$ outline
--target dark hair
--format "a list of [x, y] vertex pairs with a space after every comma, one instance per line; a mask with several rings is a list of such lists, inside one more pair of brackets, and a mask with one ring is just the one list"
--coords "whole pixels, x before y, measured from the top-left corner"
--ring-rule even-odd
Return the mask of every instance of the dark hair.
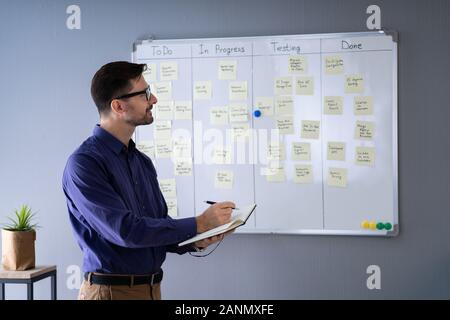
[[130, 80], [139, 78], [147, 68], [147, 64], [139, 64], [122, 61], [115, 62], [112, 62], [104, 65], [97, 71], [92, 79], [91, 86], [91, 95], [98, 109], [100, 115], [109, 113], [111, 100], [115, 97], [128, 93], [132, 86]]

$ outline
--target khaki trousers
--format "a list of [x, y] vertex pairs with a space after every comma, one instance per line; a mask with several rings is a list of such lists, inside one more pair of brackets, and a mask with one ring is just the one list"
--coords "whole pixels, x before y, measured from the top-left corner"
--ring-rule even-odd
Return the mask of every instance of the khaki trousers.
[[88, 281], [84, 280], [79, 291], [78, 300], [161, 300], [161, 290], [160, 283], [153, 285], [146, 284], [129, 286], [125, 285], [106, 285], [90, 284]]

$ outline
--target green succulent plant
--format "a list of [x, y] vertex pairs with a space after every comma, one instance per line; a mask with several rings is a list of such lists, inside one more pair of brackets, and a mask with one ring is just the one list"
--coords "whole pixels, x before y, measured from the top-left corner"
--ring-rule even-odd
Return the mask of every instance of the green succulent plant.
[[13, 214], [15, 214], [13, 218], [9, 217], [7, 218], [11, 221], [9, 224], [5, 224], [3, 227], [4, 230], [13, 231], [32, 231], [40, 227], [36, 224], [32, 223], [32, 219], [35, 217], [35, 213], [32, 212], [31, 208], [27, 205], [22, 205], [21, 209], [15, 209]]

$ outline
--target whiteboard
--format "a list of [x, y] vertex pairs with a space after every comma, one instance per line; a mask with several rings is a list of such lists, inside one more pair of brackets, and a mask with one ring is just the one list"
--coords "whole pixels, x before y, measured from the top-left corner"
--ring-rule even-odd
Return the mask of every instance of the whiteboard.
[[[156, 118], [152, 125], [138, 127], [134, 138], [139, 148], [152, 158], [158, 173], [158, 179], [175, 179], [177, 197], [172, 193], [169, 200], [172, 217], [183, 218], [202, 213], [208, 206], [204, 201], [233, 200], [237, 205], [258, 204], [255, 212], [244, 227], [236, 232], [259, 233], [396, 236], [398, 232], [397, 129], [397, 33], [374, 32], [202, 39], [150, 40], [139, 41], [133, 44], [132, 62], [148, 64], [150, 72], [144, 76], [158, 98], [159, 110], [172, 110], [172, 113], [154, 113]], [[190, 169], [178, 171], [179, 155], [161, 157], [159, 137], [155, 137], [154, 127], [158, 121], [171, 122], [171, 141], [184, 137], [189, 146], [182, 163], [192, 162]], [[187, 101], [192, 105], [192, 118], [179, 120], [174, 114], [175, 107]], [[211, 121], [211, 110], [221, 110], [220, 123]], [[215, 155], [229, 156], [225, 162], [218, 161]]]

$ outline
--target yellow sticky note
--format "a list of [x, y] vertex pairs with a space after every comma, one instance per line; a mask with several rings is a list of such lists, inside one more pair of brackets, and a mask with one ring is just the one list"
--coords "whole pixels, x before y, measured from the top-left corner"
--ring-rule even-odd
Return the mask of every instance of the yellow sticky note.
[[354, 114], [357, 115], [372, 115], [373, 113], [373, 98], [370, 96], [355, 96], [354, 99]]
[[373, 122], [361, 121], [356, 121], [355, 134], [355, 139], [366, 140], [372, 140], [374, 136], [374, 134], [375, 126]]
[[279, 116], [276, 118], [276, 122], [277, 130], [278, 128], [280, 134], [288, 135], [289, 134], [294, 134], [294, 128], [293, 117], [290, 115], [282, 115], [284, 116]]
[[343, 168], [329, 168], [327, 182], [328, 186], [336, 187], [340, 187], [343, 188], [347, 186], [347, 169]]
[[281, 142], [276, 142], [274, 143], [269, 143], [267, 149], [267, 158], [270, 160], [281, 160], [279, 161], [285, 160], [285, 148], [283, 143]]
[[292, 115], [294, 112], [293, 104], [294, 104], [292, 96], [276, 96], [275, 99], [275, 110], [277, 115]]
[[265, 116], [271, 116], [274, 114], [273, 109], [273, 97], [256, 97], [255, 101], [256, 109], [261, 111], [262, 115]]
[[268, 167], [265, 168], [265, 172], [264, 174], [266, 177], [266, 181], [271, 182], [283, 182], [286, 180], [285, 175], [284, 167], [282, 164], [278, 163], [270, 163]]
[[234, 101], [238, 100], [242, 101], [243, 100], [247, 100], [247, 81], [235, 81], [229, 83], [229, 100]]
[[296, 80], [296, 94], [299, 95], [313, 95], [314, 93], [314, 78], [312, 77], [297, 77]]
[[174, 172], [175, 176], [192, 176], [192, 161], [186, 160], [175, 160], [174, 163]]
[[163, 81], [174, 80], [178, 80], [178, 63], [173, 61], [171, 62], [162, 62], [160, 65], [160, 80]]
[[143, 72], [143, 76], [146, 82], [149, 84], [156, 81], [156, 64], [154, 63], [149, 63], [148, 62], [146, 71]]
[[231, 132], [232, 136], [234, 139], [241, 138], [245, 138], [249, 136], [249, 124], [247, 123], [232, 123], [231, 126]]
[[223, 61], [219, 61], [218, 70], [218, 78], [221, 80], [234, 80], [236, 79], [237, 67], [237, 61], [235, 60], [221, 60]]
[[358, 75], [357, 74], [353, 75], [348, 75], [346, 76], [345, 89], [345, 93], [363, 93], [364, 91], [364, 81], [362, 75]]
[[279, 78], [275, 78], [274, 85], [274, 89], [275, 95], [291, 95], [292, 93], [292, 78], [290, 77], [277, 77]]
[[294, 183], [304, 184], [308, 184], [313, 182], [312, 167], [311, 165], [295, 165], [295, 171], [294, 180], [293, 178]]
[[160, 189], [163, 194], [165, 198], [176, 198], [176, 180], [172, 178], [173, 179], [160, 179], [158, 180]]
[[194, 91], [193, 96], [194, 94], [194, 100], [207, 100], [211, 99], [212, 95], [212, 88], [211, 81], [195, 81], [194, 84]]
[[141, 152], [143, 153], [152, 159], [156, 158], [155, 157], [155, 152], [154, 145], [152, 141], [142, 140], [143, 141], [139, 141], [136, 145], [136, 148]]
[[328, 142], [327, 155], [327, 160], [332, 160], [345, 161], [345, 143], [343, 142]]
[[156, 82], [158, 83], [153, 83], [152, 86], [151, 90], [157, 98], [157, 99], [162, 101], [167, 100], [172, 100], [172, 86], [171, 82]]
[[294, 74], [300, 74], [307, 73], [307, 61], [305, 56], [290, 56], [288, 59], [288, 69], [289, 73]]
[[343, 73], [344, 69], [344, 64], [343, 60], [341, 56], [328, 56], [326, 57], [325, 58], [325, 74], [331, 75], [335, 74], [339, 74]]
[[165, 199], [168, 209], [168, 215], [172, 217], [177, 217], [178, 215], [177, 203], [177, 199], [176, 198], [173, 198], [169, 199]]
[[173, 140], [173, 148], [172, 152], [173, 158], [182, 159], [190, 159], [192, 158], [192, 154], [191, 139], [187, 138], [178, 138]]
[[248, 121], [248, 108], [246, 104], [239, 103], [229, 104], [229, 118], [230, 122], [244, 122]]
[[157, 140], [155, 143], [155, 152], [156, 158], [170, 158], [172, 155], [172, 141], [170, 140]]
[[343, 114], [343, 98], [339, 96], [325, 96], [324, 99], [324, 114], [333, 115], [339, 115]]
[[320, 121], [316, 121], [304, 120], [302, 122], [301, 137], [307, 139], [319, 139], [320, 133]]
[[154, 105], [155, 116], [155, 120], [172, 120], [174, 114], [173, 110], [174, 106], [174, 102], [172, 101], [161, 101], [157, 100], [159, 101]]
[[217, 189], [232, 189], [233, 185], [233, 172], [231, 171], [217, 171], [215, 175], [215, 180], [214, 187]]
[[375, 148], [371, 147], [356, 147], [355, 158], [355, 163], [358, 165], [370, 166], [374, 166], [376, 152]]
[[228, 124], [228, 118], [229, 120], [228, 114], [229, 108], [227, 107], [212, 107], [210, 110], [210, 120], [211, 124], [216, 125], [223, 125]]
[[231, 149], [230, 147], [218, 146], [217, 146], [213, 149], [213, 153], [212, 158], [214, 164], [231, 164], [232, 160]]
[[175, 120], [191, 120], [192, 118], [192, 103], [189, 99], [185, 101], [175, 101], [174, 104], [174, 116]]
[[292, 145], [292, 160], [295, 161], [310, 161], [311, 159], [310, 143], [297, 142], [293, 142]]
[[154, 124], [154, 139], [157, 140], [171, 140], [171, 121], [155, 121]]

